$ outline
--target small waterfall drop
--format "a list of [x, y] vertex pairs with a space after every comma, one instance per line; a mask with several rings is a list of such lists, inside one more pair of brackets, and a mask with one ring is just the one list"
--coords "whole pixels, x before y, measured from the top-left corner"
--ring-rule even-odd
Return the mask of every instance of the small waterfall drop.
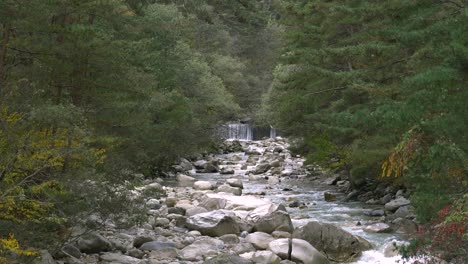
[[249, 124], [235, 123], [231, 123], [227, 125], [227, 133], [225, 137], [228, 139], [251, 140], [253, 140], [253, 134], [251, 126]]

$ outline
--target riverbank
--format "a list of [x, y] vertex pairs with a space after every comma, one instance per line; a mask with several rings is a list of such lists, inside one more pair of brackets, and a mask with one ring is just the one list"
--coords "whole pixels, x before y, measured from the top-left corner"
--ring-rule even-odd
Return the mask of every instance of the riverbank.
[[304, 159], [298, 156], [291, 156], [285, 139], [277, 138], [259, 141], [228, 141], [222, 146], [224, 154], [212, 155], [193, 161], [182, 160], [175, 168], [178, 172], [174, 179], [157, 180], [135, 190], [135, 196], [150, 189], [164, 191], [165, 197], [148, 197], [146, 201], [148, 220], [137, 227], [121, 230], [109, 223], [103, 230], [80, 237], [77, 241], [63, 248], [61, 254], [56, 254], [63, 263], [276, 263], [288, 263], [289, 238], [292, 234], [292, 260], [298, 263], [394, 263], [399, 257], [392, 244], [396, 241], [404, 241], [403, 235], [407, 227], [402, 222], [411, 221], [411, 214], [402, 215], [403, 208], [409, 208], [401, 191], [385, 190], [388, 201], [368, 202], [352, 202], [352, 198], [362, 198], [362, 194], [344, 193], [350, 191], [349, 182], [344, 175], [329, 175], [318, 168], [310, 166], [304, 167]]

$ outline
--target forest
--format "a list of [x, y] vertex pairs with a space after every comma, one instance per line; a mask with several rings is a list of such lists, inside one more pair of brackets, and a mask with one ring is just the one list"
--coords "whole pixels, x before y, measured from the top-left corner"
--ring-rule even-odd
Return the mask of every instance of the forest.
[[459, 248], [450, 257], [467, 258], [468, 188], [468, 2], [464, 0], [396, 0], [374, 1], [346, 0], [190, 0], [0, 0], [0, 263], [9, 263], [10, 257], [29, 259], [36, 257], [38, 249], [59, 247], [67, 239], [71, 228], [84, 218], [94, 215], [128, 225], [139, 224], [141, 212], [119, 189], [135, 187], [143, 174], [145, 178], [162, 177], [181, 159], [215, 150], [220, 140], [214, 136], [219, 126], [233, 120], [250, 119], [257, 126], [274, 126], [292, 142], [291, 151], [306, 158], [308, 164], [318, 165], [330, 172], [347, 171], [352, 188], [364, 192], [382, 183], [407, 189], [421, 226], [428, 226], [422, 239], [415, 234], [413, 244], [400, 250], [404, 256], [438, 252], [437, 239], [455, 239]]

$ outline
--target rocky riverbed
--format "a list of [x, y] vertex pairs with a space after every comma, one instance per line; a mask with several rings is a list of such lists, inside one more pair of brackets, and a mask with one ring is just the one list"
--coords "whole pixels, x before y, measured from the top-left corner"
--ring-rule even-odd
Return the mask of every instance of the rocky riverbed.
[[[287, 141], [281, 138], [258, 141], [226, 141], [223, 147], [224, 154], [209, 155], [194, 161], [183, 160], [173, 168], [177, 171], [172, 180], [157, 180], [137, 189], [136, 194], [149, 189], [165, 190], [167, 197], [157, 199], [148, 196], [146, 203], [148, 209], [148, 222], [133, 228], [121, 230], [110, 224], [103, 230], [81, 236], [78, 240], [65, 246], [53, 259], [47, 252], [43, 252], [42, 263], [113, 263], [117, 264], [170, 263], [303, 263], [307, 264], [346, 263], [394, 263], [399, 259], [393, 243], [402, 243], [404, 233], [413, 231], [416, 227], [413, 211], [404, 191], [384, 186], [379, 189], [364, 193], [352, 192], [347, 176], [343, 174], [328, 174], [313, 166], [303, 166], [304, 159], [289, 152]], [[291, 246], [291, 260], [286, 260]]]

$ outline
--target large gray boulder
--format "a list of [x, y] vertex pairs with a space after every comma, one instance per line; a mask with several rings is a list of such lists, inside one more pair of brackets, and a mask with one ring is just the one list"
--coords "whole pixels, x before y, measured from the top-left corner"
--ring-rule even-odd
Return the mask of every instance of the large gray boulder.
[[180, 257], [184, 260], [193, 261], [202, 260], [206, 256], [213, 256], [217, 254], [217, 252], [224, 248], [224, 244], [222, 240], [211, 238], [205, 237], [196, 241], [190, 245], [182, 249], [179, 253]]
[[267, 249], [268, 245], [271, 241], [275, 240], [275, 238], [269, 234], [262, 232], [255, 232], [250, 234], [249, 234], [245, 237], [245, 241], [250, 243], [257, 249], [258, 249], [262, 250]]
[[203, 213], [191, 216], [187, 220], [186, 227], [191, 230], [195, 230], [199, 231], [204, 235], [218, 237], [227, 234], [240, 234], [240, 228], [235, 218], [236, 217], [234, 213], [230, 211], [222, 210], [210, 211], [212, 212]]
[[226, 205], [226, 200], [222, 198], [211, 197], [207, 197], [203, 199], [199, 205], [199, 206], [204, 208], [208, 210], [209, 211], [221, 209], [224, 209]]
[[242, 189], [241, 189], [237, 187], [233, 187], [227, 184], [222, 184], [224, 185], [220, 185], [217, 189], [217, 192], [222, 192], [234, 194], [234, 195], [239, 196], [242, 194]]
[[89, 254], [102, 252], [109, 251], [112, 249], [112, 245], [110, 241], [99, 234], [95, 233], [91, 233], [85, 235], [78, 239], [76, 245], [79, 250], [84, 253], [88, 253]]
[[246, 216], [246, 220], [252, 223], [254, 231], [264, 232], [270, 234], [275, 231], [281, 231], [292, 232], [293, 230], [292, 222], [288, 213], [283, 205], [267, 204], [268, 205], [261, 206], [252, 211]]
[[267, 172], [270, 168], [270, 164], [266, 162], [265, 163], [261, 163], [256, 166], [253, 172], [253, 174], [261, 174]]
[[280, 264], [281, 260], [282, 259], [272, 252], [268, 250], [262, 250], [264, 251], [249, 252], [241, 254], [240, 256], [246, 259], [253, 261], [254, 263], [269, 264]]
[[214, 189], [214, 184], [212, 182], [206, 181], [197, 181], [193, 183], [193, 188], [197, 190], [210, 190]]
[[105, 263], [114, 264], [137, 264], [141, 263], [141, 259], [136, 258], [129, 256], [124, 255], [120, 253], [115, 253], [107, 252], [103, 254], [99, 256], [99, 257], [101, 261], [100, 263], [107, 264]]
[[196, 181], [196, 179], [190, 176], [183, 174], [177, 174], [176, 179], [180, 182], [192, 182]]
[[[292, 260], [297, 262], [299, 261], [305, 264], [329, 264], [328, 259], [308, 242], [304, 240], [300, 239], [292, 239]], [[284, 238], [271, 241], [268, 246], [268, 249], [283, 259], [288, 259], [289, 243], [289, 239]]]
[[355, 236], [348, 232], [336, 226], [331, 224], [312, 221], [303, 226], [296, 229], [293, 234], [293, 237], [305, 240], [312, 244], [316, 249], [324, 253], [329, 260], [336, 262], [347, 262], [355, 259], [361, 255], [362, 251], [370, 249], [371, 247], [370, 243], [359, 237]]
[[226, 183], [233, 187], [237, 187], [243, 189], [243, 183], [241, 179], [231, 178], [233, 179], [228, 179], [227, 178]]
[[154, 241], [150, 241], [150, 242], [143, 243], [139, 248], [140, 250], [145, 251], [149, 251], [158, 250], [164, 248], [176, 248], [177, 246], [175, 243], [171, 242]]
[[409, 205], [410, 203], [410, 201], [409, 200], [401, 196], [385, 204], [385, 209], [392, 212], [396, 211], [399, 208], [403, 206]]
[[204, 262], [203, 264], [228, 264], [226, 263], [233, 264], [253, 264], [255, 263], [250, 260], [246, 259], [240, 256], [235, 255], [231, 255], [223, 254], [209, 259]]

